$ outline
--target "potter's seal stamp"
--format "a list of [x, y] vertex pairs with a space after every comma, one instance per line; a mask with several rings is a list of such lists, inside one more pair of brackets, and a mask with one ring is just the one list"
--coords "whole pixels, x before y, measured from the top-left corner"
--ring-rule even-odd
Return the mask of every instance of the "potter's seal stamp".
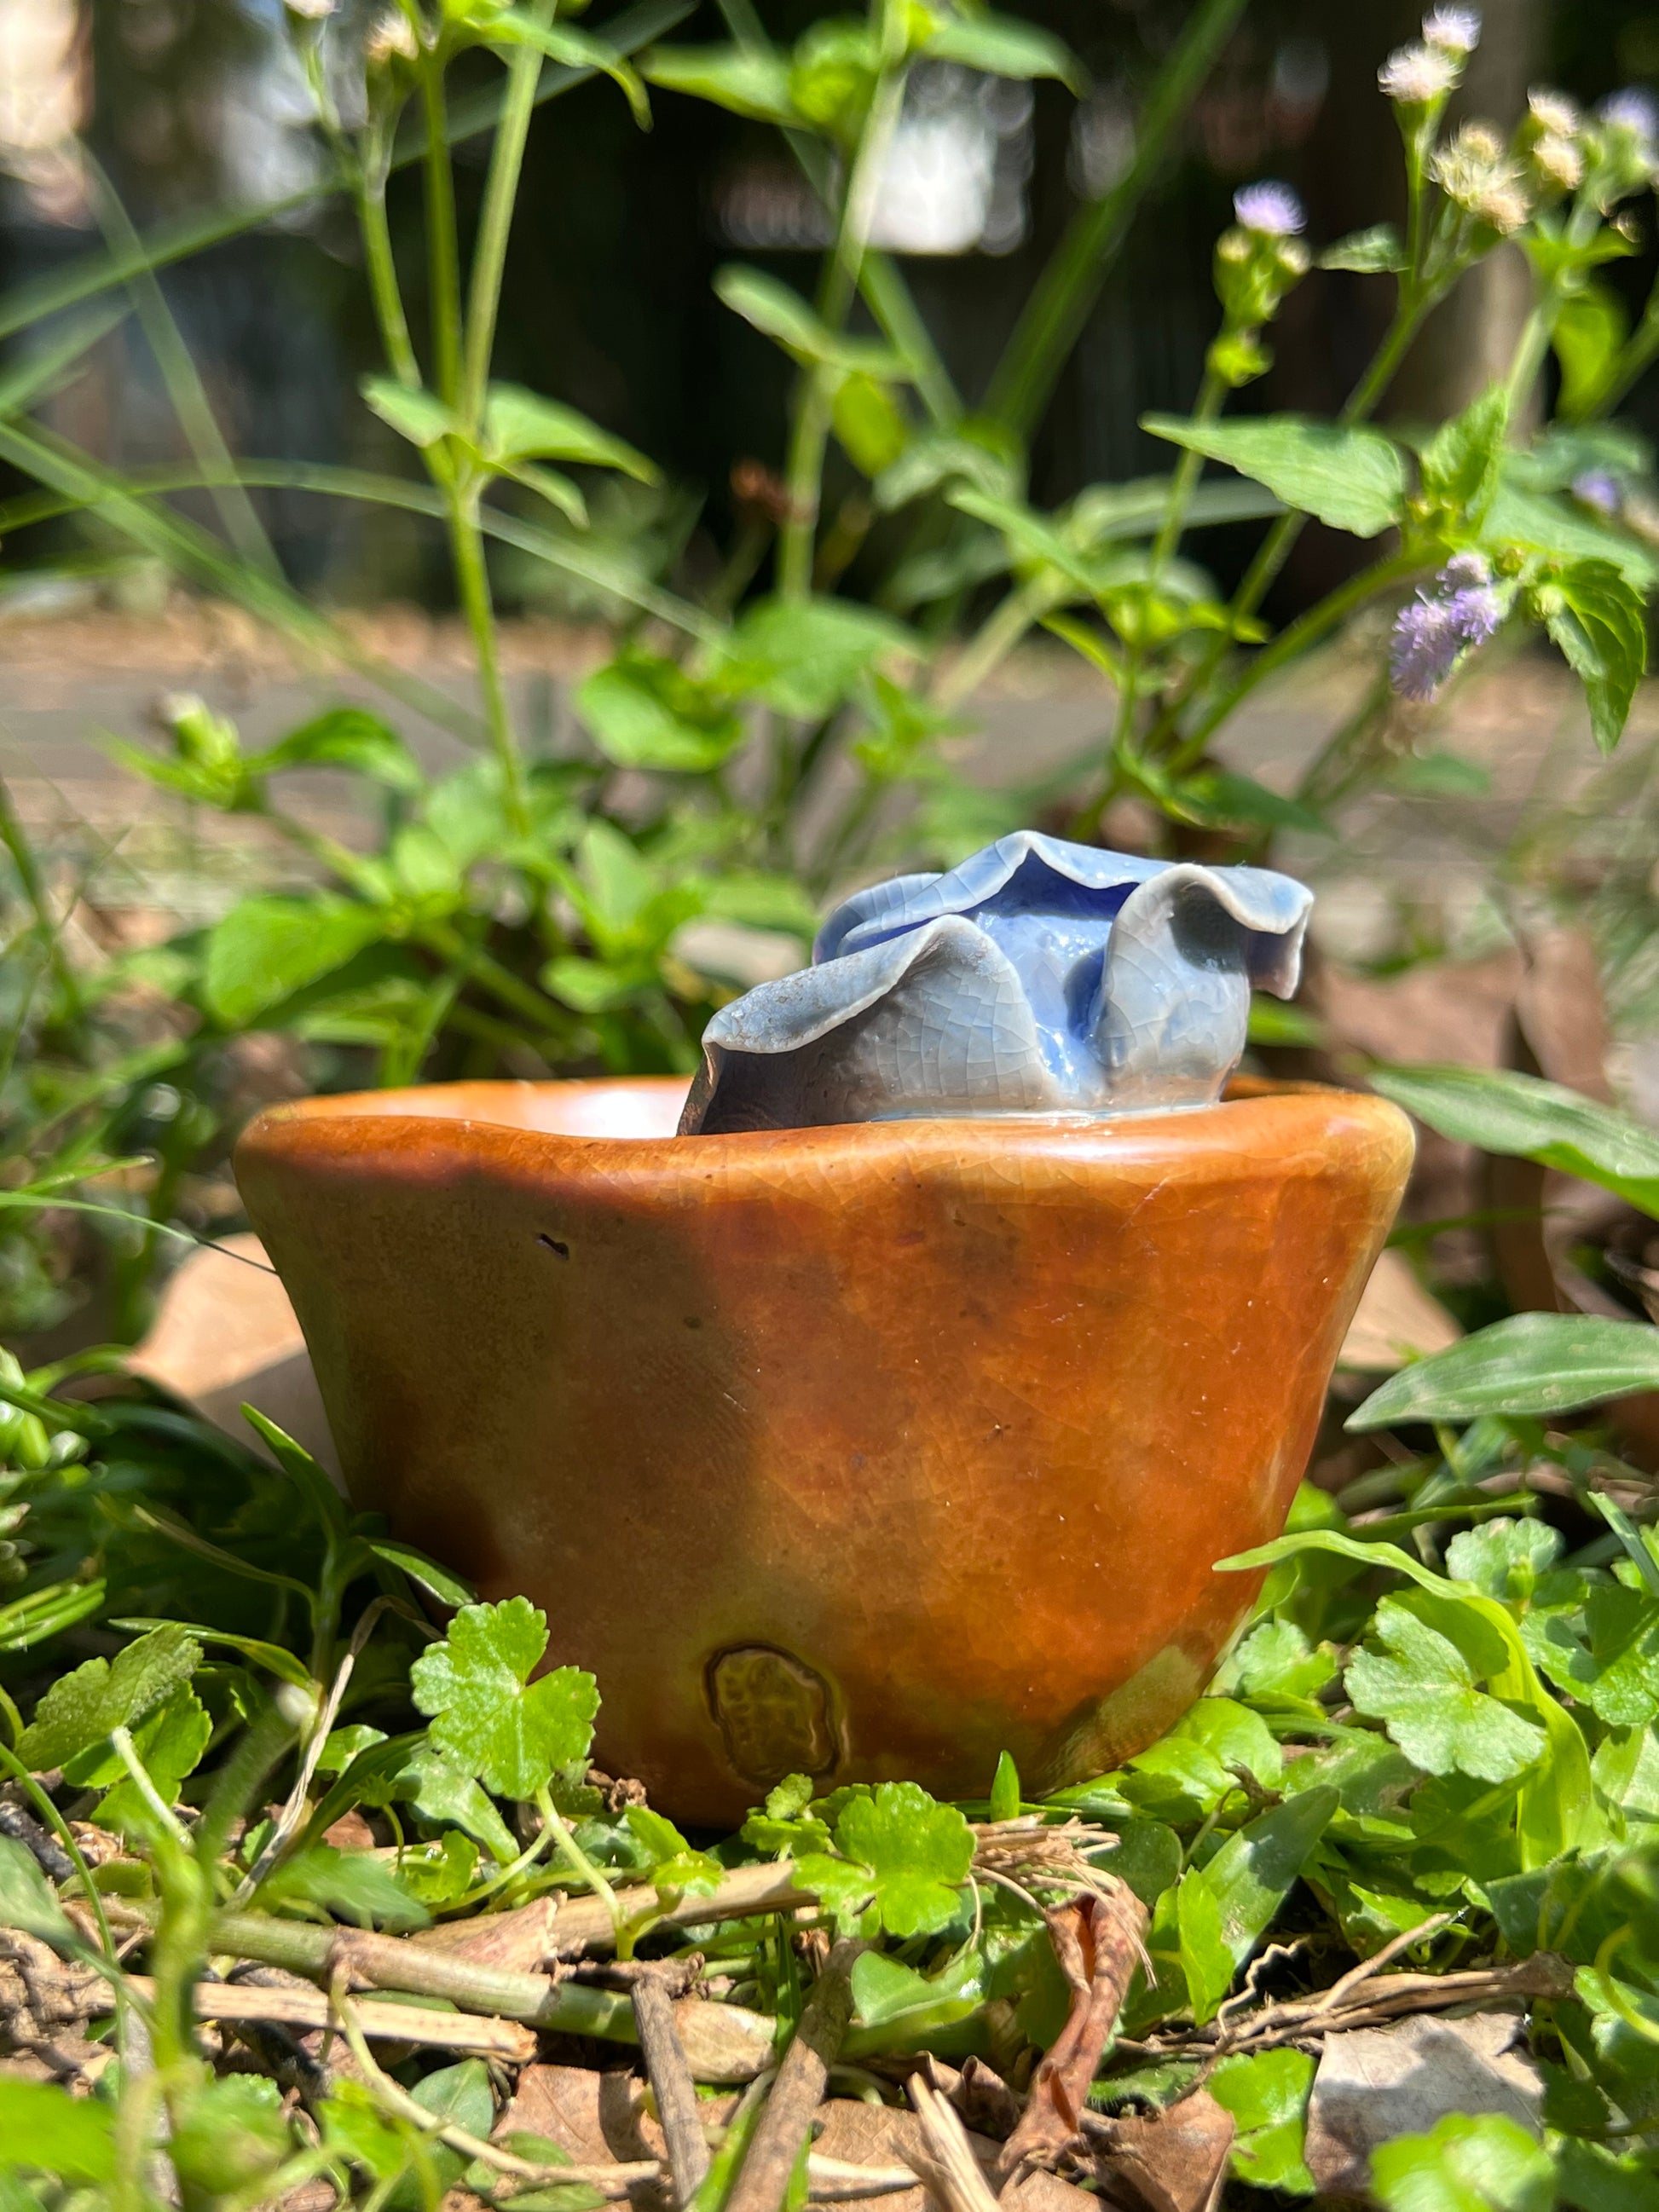
[[793, 1656], [770, 1646], [751, 1645], [725, 1650], [710, 1662], [708, 1676], [708, 1698], [732, 1765], [745, 1780], [769, 1786], [793, 1771], [821, 1777], [834, 1768], [840, 1751], [833, 1723], [831, 1692], [823, 1676]]

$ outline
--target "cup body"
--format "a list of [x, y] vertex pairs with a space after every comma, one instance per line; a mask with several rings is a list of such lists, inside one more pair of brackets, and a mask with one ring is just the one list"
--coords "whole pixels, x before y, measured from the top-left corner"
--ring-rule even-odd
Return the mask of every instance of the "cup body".
[[242, 1194], [304, 1326], [352, 1499], [497, 1598], [521, 1591], [548, 1613], [550, 1662], [592, 1668], [603, 1696], [594, 1757], [684, 1821], [730, 1823], [787, 1771], [836, 1782], [910, 1777], [941, 1796], [982, 1795], [1004, 1748], [1033, 1790], [1107, 1770], [1158, 1735], [1196, 1696], [1260, 1583], [1212, 1565], [1279, 1533], [1307, 1460], [1341, 1338], [1400, 1199], [1413, 1152], [1409, 1124], [1383, 1100], [1323, 1090], [1267, 1091], [1206, 1109], [1106, 1121], [1061, 1117], [895, 1122], [684, 1139], [672, 1135], [684, 1085], [647, 1079], [603, 1084], [471, 1085], [307, 1101], [260, 1115], [237, 1151]]

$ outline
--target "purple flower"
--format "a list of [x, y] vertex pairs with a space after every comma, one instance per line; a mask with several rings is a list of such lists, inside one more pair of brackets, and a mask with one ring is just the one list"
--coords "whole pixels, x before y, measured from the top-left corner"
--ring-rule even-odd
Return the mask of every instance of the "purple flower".
[[1573, 480], [1571, 489], [1576, 499], [1598, 514], [1610, 518], [1618, 516], [1623, 503], [1623, 495], [1617, 480], [1606, 471], [1592, 470], [1584, 472]]
[[1265, 237], [1285, 238], [1297, 235], [1305, 228], [1306, 215], [1297, 193], [1285, 182], [1265, 180], [1246, 186], [1235, 194], [1234, 205], [1237, 220], [1243, 228]]
[[1659, 103], [1651, 93], [1642, 88], [1627, 88], [1606, 100], [1598, 111], [1604, 125], [1629, 131], [1646, 146], [1659, 141]]
[[1437, 6], [1423, 20], [1422, 33], [1425, 42], [1433, 49], [1462, 58], [1472, 52], [1480, 42], [1482, 23], [1480, 9], [1460, 6]]
[[1466, 652], [1487, 641], [1502, 624], [1506, 604], [1485, 558], [1474, 551], [1456, 554], [1436, 577], [1431, 591], [1419, 592], [1396, 617], [1390, 648], [1390, 683], [1402, 698], [1422, 702], [1433, 697]]

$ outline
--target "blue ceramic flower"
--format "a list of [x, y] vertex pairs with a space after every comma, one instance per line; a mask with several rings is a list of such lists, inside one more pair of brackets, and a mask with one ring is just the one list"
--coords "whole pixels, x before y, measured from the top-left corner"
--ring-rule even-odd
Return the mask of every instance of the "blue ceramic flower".
[[1252, 988], [1291, 996], [1312, 894], [1289, 878], [1264, 869], [1176, 864], [1103, 852], [1024, 830], [1004, 837], [945, 874], [907, 876], [860, 891], [835, 911], [817, 937], [811, 968], [757, 988], [720, 1011], [705, 1031], [703, 1060], [680, 1127], [688, 1134], [908, 1118], [1061, 1111], [1103, 1115], [1212, 1103], [1243, 1052]]

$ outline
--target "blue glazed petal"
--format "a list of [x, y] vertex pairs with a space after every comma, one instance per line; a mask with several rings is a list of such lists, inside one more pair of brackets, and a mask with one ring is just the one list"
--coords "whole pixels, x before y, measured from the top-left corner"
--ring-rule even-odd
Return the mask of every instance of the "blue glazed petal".
[[703, 1062], [680, 1127], [687, 1133], [814, 1125], [875, 1119], [1042, 1111], [1108, 1114], [1208, 1103], [1217, 1097], [1243, 1050], [1251, 987], [1293, 994], [1311, 894], [1273, 871], [1175, 864], [1103, 852], [1026, 831], [1004, 837], [944, 875], [908, 875], [858, 892], [831, 915], [817, 939], [812, 968], [757, 988], [722, 1010], [705, 1030]]

